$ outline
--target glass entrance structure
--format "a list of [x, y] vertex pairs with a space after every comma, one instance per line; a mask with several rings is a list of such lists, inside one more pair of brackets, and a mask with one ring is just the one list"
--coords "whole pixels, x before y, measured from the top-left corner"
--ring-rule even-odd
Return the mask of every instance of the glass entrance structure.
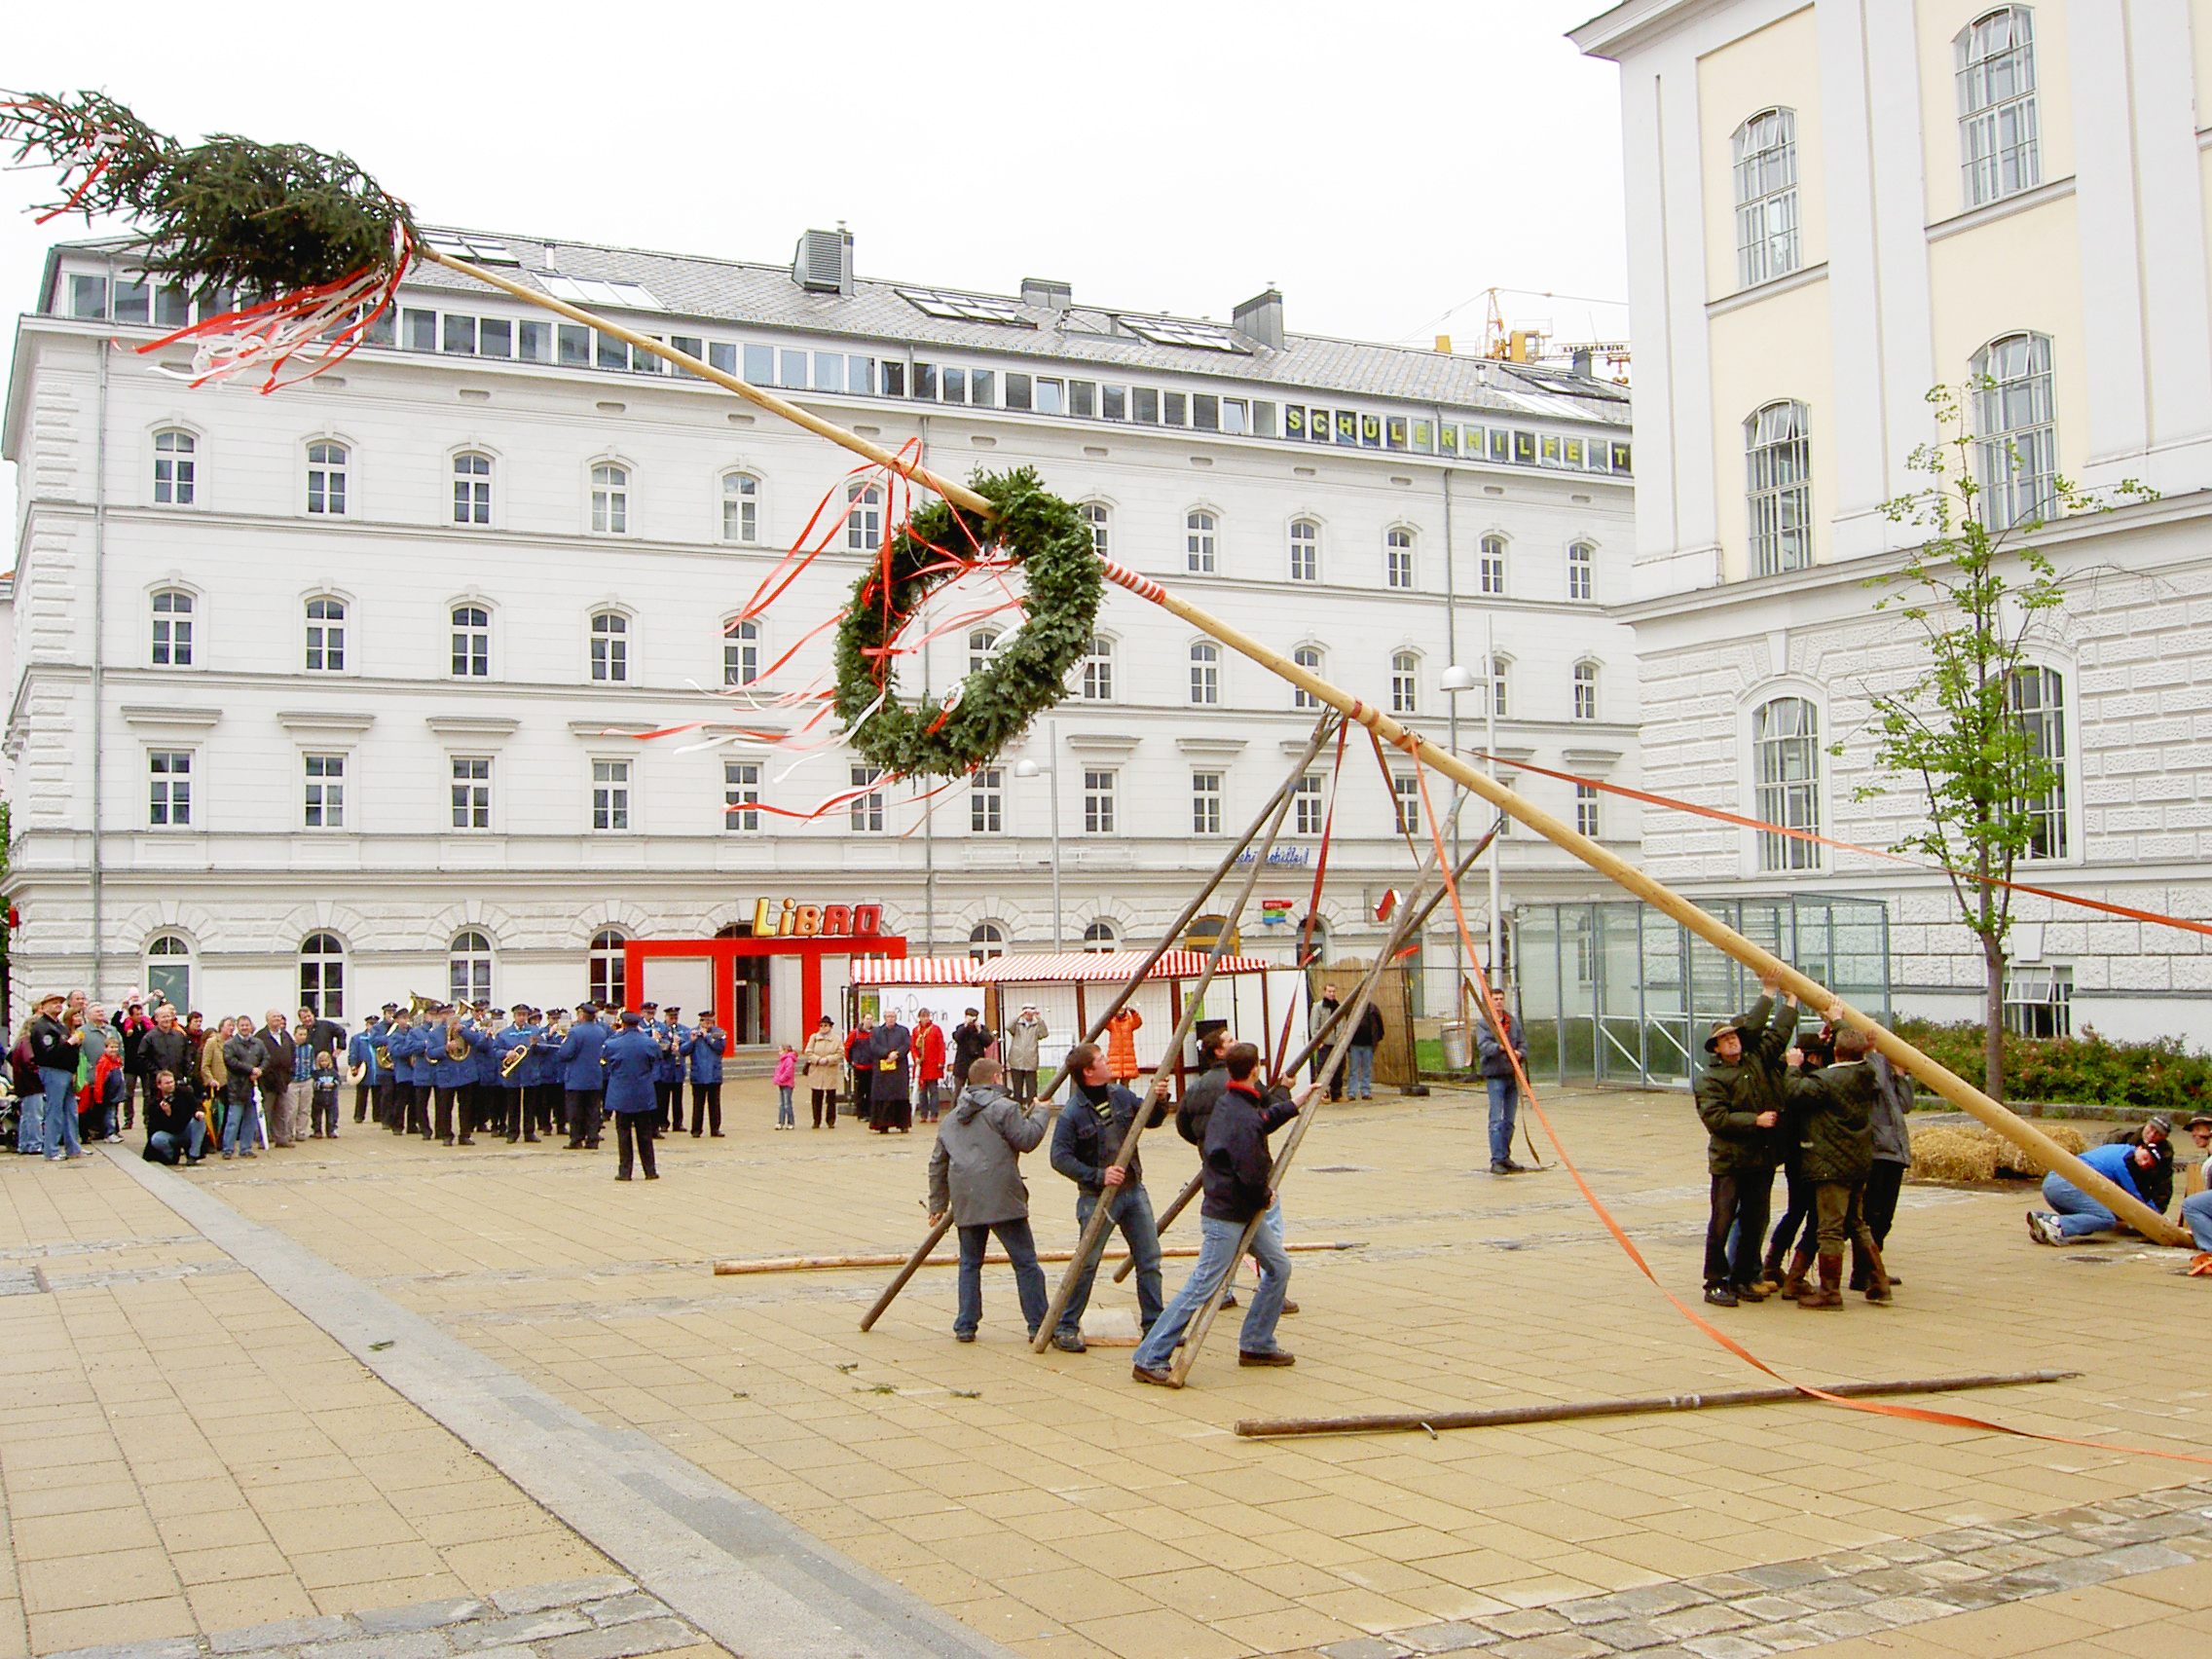
[[[1688, 1088], [1705, 1061], [1702, 1038], [1713, 1022], [1748, 1009], [1759, 994], [1755, 975], [1663, 913], [1631, 899], [1520, 907], [1515, 914], [1519, 1007], [1529, 1039], [1530, 1076], [1573, 1084], [1667, 1088]], [[1702, 908], [1887, 1024], [1891, 1014], [1889, 918], [1883, 901], [1810, 894], [1702, 901]]]

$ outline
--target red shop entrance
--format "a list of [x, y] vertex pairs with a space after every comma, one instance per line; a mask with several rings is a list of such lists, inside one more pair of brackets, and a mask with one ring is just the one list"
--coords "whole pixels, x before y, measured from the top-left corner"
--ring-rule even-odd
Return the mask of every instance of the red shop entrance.
[[793, 1042], [801, 1044], [820, 1018], [824, 1006], [822, 964], [825, 957], [906, 957], [905, 937], [870, 934], [859, 936], [804, 937], [726, 937], [664, 940], [628, 940], [624, 945], [626, 1007], [640, 1008], [646, 996], [646, 963], [654, 959], [705, 959], [709, 964], [714, 1008], [738, 1047], [768, 1044], [775, 1029], [766, 969], [767, 959], [782, 956], [798, 958], [799, 1016]]

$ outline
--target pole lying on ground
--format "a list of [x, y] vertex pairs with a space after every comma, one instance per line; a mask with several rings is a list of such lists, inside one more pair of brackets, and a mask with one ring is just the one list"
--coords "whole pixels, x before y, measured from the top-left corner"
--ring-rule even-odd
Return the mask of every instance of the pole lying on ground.
[[[717, 1260], [712, 1271], [718, 1277], [898, 1266], [908, 1260], [904, 1253], [868, 1253], [825, 1256]], [[1364, 1240], [1303, 1240], [1286, 1245], [1287, 1250], [1302, 1252], [1341, 1252], [1362, 1247]], [[1072, 1249], [1039, 1249], [1035, 1258], [1042, 1263], [1060, 1263], [1074, 1260], [1078, 1252]], [[957, 1267], [957, 1255], [933, 1255], [920, 1264], [924, 1267]], [[1188, 1259], [1199, 1253], [1198, 1245], [1163, 1249], [1162, 1255]], [[1004, 1265], [1010, 1260], [1002, 1250], [989, 1250], [983, 1258], [985, 1265]], [[1124, 1250], [1109, 1250], [1102, 1259], [1116, 1261], [1128, 1259]]]
[[[1769, 1386], [1698, 1393], [1656, 1395], [1480, 1410], [1377, 1414], [1332, 1418], [1253, 1419], [1238, 1421], [1234, 1432], [1246, 1438], [1282, 1438], [1318, 1435], [1447, 1430], [1801, 1401], [1813, 1397], [1792, 1386]], [[1820, 1385], [1822, 1392], [1847, 1398], [1943, 1393], [1971, 1389], [2057, 1382], [2080, 1377], [2078, 1372], [2044, 1370], [1880, 1382], [1836, 1382]]]
[[[1100, 561], [1109, 580], [1179, 617], [1341, 713], [1521, 822], [1766, 979], [1775, 979], [1816, 1012], [1839, 1000], [1822, 985], [1625, 861], [1404, 725], [1150, 579], [1109, 560]], [[1988, 1095], [1972, 1087], [1860, 1011], [1843, 1005], [1842, 1020], [1868, 1035], [1875, 1049], [1893, 1063], [2026, 1153], [2040, 1165], [2096, 1198], [2127, 1225], [2155, 1242], [2186, 1246], [2191, 1235]], [[688, 353], [470, 262], [418, 245], [418, 255], [528, 303], [608, 334], [928, 488], [969, 511], [990, 516], [990, 504], [978, 494]], [[885, 1296], [883, 1307], [897, 1292], [898, 1280]]]

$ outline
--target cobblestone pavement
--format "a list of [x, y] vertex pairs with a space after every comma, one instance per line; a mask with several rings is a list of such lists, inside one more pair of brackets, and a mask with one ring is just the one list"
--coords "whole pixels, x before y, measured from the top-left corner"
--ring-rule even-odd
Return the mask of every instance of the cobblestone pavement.
[[[608, 1160], [536, 1148], [428, 1149], [360, 1132], [274, 1159], [170, 1176], [305, 1247], [607, 1432], [630, 1432], [1022, 1655], [1379, 1655], [1468, 1649], [1540, 1659], [1633, 1651], [1713, 1659], [1810, 1646], [1833, 1653], [2187, 1653], [2212, 1604], [2212, 1494], [2192, 1465], [1798, 1404], [1443, 1434], [1247, 1442], [1230, 1432], [1241, 1417], [1430, 1410], [1738, 1386], [1760, 1380], [1687, 1326], [1627, 1265], [1560, 1172], [1490, 1178], [1477, 1103], [1451, 1092], [1322, 1118], [1287, 1196], [1293, 1236], [1364, 1240], [1361, 1251], [1296, 1258], [1291, 1371], [1239, 1371], [1224, 1328], [1181, 1394], [1132, 1387], [1124, 1349], [1029, 1356], [1003, 1268], [987, 1272], [983, 1341], [950, 1343], [951, 1274], [927, 1269], [870, 1335], [856, 1330], [882, 1271], [714, 1279], [714, 1257], [904, 1249], [917, 1234], [928, 1129], [907, 1138], [770, 1130], [772, 1094], [737, 1085], [729, 1140], [664, 1144], [660, 1183], [615, 1185]], [[1893, 1248], [1900, 1299], [1808, 1319], [1784, 1303], [1715, 1313], [1765, 1360], [1811, 1382], [2052, 1368], [2083, 1373], [2061, 1384], [1947, 1397], [1944, 1406], [2024, 1427], [2192, 1453], [2209, 1451], [2202, 1372], [2186, 1357], [2207, 1289], [2174, 1272], [2184, 1258], [2126, 1241], [2051, 1252], [2026, 1240], [2021, 1192], [1907, 1188]], [[1702, 1137], [1682, 1097], [1612, 1094], [1551, 1102], [1584, 1170], [1671, 1286], [1695, 1292], [1704, 1192]], [[147, 1221], [172, 1257], [77, 1264], [0, 1253], [0, 1271], [139, 1272], [215, 1256], [170, 1215]], [[113, 1284], [102, 1297], [242, 1295], [258, 1280], [242, 1272]], [[1071, 1190], [1033, 1158], [1030, 1184], [1041, 1244], [1073, 1240]], [[1148, 1144], [1151, 1186], [1163, 1199], [1189, 1170], [1189, 1150], [1166, 1134]], [[1130, 1287], [1101, 1285], [1096, 1301], [1125, 1318]]]

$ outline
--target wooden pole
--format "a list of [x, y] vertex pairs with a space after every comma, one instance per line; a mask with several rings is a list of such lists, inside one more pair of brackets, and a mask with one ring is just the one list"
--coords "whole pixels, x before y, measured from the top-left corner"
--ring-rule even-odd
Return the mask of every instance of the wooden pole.
[[[1242, 1438], [1282, 1438], [1314, 1435], [1427, 1431], [1520, 1424], [1657, 1413], [1809, 1401], [1814, 1397], [1790, 1385], [1696, 1393], [1656, 1395], [1480, 1410], [1374, 1414], [1330, 1418], [1255, 1419], [1238, 1420], [1235, 1432]], [[1835, 1382], [1821, 1385], [1821, 1392], [1851, 1398], [1944, 1393], [1970, 1389], [2057, 1382], [2079, 1377], [2081, 1373], [2046, 1370], [1879, 1382]]]
[[[717, 1277], [897, 1266], [908, 1260], [903, 1253], [863, 1253], [842, 1255], [717, 1260], [712, 1267]], [[1302, 1240], [1285, 1246], [1297, 1252], [1340, 1252], [1361, 1247], [1364, 1240]], [[1035, 1258], [1044, 1264], [1073, 1261], [1078, 1253], [1072, 1249], [1038, 1250]], [[920, 1264], [924, 1267], [957, 1267], [958, 1256], [933, 1255]], [[1161, 1255], [1182, 1258], [1197, 1257], [1200, 1247], [1188, 1245], [1164, 1249]], [[991, 1250], [984, 1256], [985, 1265], [1004, 1265], [1009, 1259], [1003, 1251]], [[1102, 1260], [1127, 1260], [1126, 1251], [1116, 1249], [1107, 1251]]]

